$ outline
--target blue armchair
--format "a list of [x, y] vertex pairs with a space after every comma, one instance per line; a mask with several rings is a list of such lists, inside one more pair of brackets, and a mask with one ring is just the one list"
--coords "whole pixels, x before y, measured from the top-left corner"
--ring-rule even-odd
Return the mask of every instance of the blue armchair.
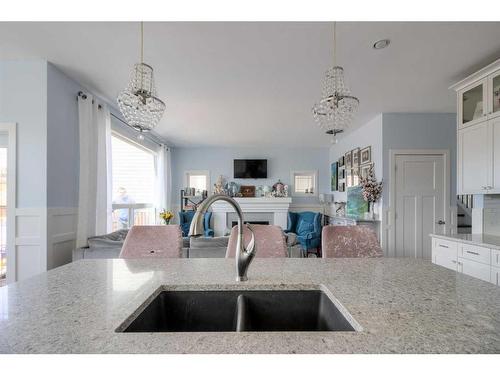
[[[179, 212], [180, 225], [181, 227], [183, 237], [187, 237], [189, 233], [190, 225], [196, 211], [187, 211], [185, 212]], [[214, 231], [210, 227], [210, 223], [212, 212], [206, 212], [204, 215], [204, 237], [214, 237]]]
[[321, 240], [321, 232], [322, 228], [321, 224], [322, 216], [320, 213], [311, 212], [305, 211], [307, 212], [288, 212], [288, 226], [284, 233], [295, 233], [297, 236], [297, 240], [300, 244], [306, 254], [311, 250], [315, 249], [318, 255], [320, 254]]

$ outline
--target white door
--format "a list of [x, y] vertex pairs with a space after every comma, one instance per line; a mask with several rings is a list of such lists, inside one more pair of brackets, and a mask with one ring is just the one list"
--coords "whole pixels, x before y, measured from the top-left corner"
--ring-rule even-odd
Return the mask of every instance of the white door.
[[445, 185], [446, 167], [443, 155], [419, 155], [395, 155], [395, 256], [401, 256], [431, 259], [432, 243], [429, 234], [434, 233], [445, 234], [445, 214], [446, 198]]
[[488, 122], [482, 122], [482, 123], [459, 130], [458, 139], [459, 146], [458, 164], [459, 162], [458, 173], [458, 194], [484, 194], [489, 182], [489, 158], [490, 152], [489, 148], [490, 138]]

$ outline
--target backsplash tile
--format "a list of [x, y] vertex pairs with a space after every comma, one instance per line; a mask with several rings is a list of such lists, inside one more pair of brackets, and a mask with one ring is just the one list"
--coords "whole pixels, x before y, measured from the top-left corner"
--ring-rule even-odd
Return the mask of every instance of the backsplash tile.
[[495, 194], [493, 195], [485, 195], [484, 198], [483, 223], [483, 231], [485, 234], [494, 235], [500, 236], [500, 194]]

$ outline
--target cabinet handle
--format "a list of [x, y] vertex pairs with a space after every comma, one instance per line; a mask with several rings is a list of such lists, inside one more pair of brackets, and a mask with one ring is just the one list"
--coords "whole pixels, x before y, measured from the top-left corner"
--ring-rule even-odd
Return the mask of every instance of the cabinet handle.
[[467, 250], [465, 251], [468, 253], [474, 255], [481, 255], [479, 253]]
[[448, 246], [440, 244], [439, 246], [445, 248], [450, 248]]

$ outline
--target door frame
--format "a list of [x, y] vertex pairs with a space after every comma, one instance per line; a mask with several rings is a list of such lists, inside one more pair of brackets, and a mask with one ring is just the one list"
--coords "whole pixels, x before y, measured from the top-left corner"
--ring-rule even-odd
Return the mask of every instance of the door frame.
[[15, 226], [16, 210], [16, 158], [17, 130], [16, 123], [0, 123], [0, 133], [6, 133], [8, 137], [7, 164], [7, 229], [6, 233], [7, 237], [7, 263], [6, 278], [7, 284], [9, 284], [16, 281], [16, 253], [15, 242], [16, 230]]
[[396, 204], [396, 180], [395, 176], [396, 170], [396, 157], [400, 155], [431, 155], [442, 156], [445, 170], [444, 183], [444, 207], [445, 233], [449, 235], [451, 226], [450, 219], [451, 170], [450, 159], [450, 153], [448, 149], [389, 149], [389, 215], [388, 213], [389, 224], [387, 227], [388, 240], [388, 256], [396, 256], [396, 251], [395, 247], [396, 241], [396, 212], [395, 208]]

